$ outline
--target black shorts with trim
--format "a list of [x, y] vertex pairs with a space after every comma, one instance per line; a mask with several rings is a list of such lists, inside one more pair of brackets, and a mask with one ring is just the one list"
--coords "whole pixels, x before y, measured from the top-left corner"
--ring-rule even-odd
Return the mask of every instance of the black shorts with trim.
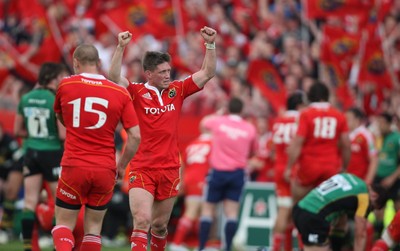
[[293, 208], [293, 212], [292, 214], [294, 223], [301, 236], [304, 245], [311, 246], [323, 246], [328, 244], [328, 239], [330, 228], [330, 223], [320, 216], [316, 214], [310, 212], [301, 208], [297, 205]]
[[54, 182], [58, 180], [60, 173], [60, 168], [61, 170], [60, 164], [63, 153], [63, 149], [55, 150], [36, 150], [29, 148], [26, 151], [24, 158], [24, 167], [23, 171], [24, 177], [26, 177], [38, 174], [42, 174], [45, 181]]

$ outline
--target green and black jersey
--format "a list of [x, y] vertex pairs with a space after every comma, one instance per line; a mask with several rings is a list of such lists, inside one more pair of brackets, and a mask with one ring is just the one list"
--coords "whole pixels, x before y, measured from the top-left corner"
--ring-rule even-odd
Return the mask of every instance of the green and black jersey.
[[399, 164], [400, 160], [399, 156], [400, 156], [400, 132], [392, 132], [383, 138], [382, 147], [379, 153], [379, 159], [376, 176], [380, 178], [384, 178], [390, 176], [397, 168]]
[[53, 107], [55, 95], [51, 90], [42, 88], [37, 88], [24, 95], [21, 100], [18, 106], [18, 114], [22, 115], [24, 119], [24, 123], [29, 136], [24, 140], [24, 147], [39, 150], [56, 150], [62, 148], [62, 142], [59, 138], [57, 125], [57, 121]]
[[336, 219], [339, 215], [346, 214], [352, 217], [354, 216], [367, 217], [370, 210], [370, 204], [367, 185], [363, 180], [354, 175], [346, 173], [342, 173], [333, 176], [319, 185], [319, 186], [315, 188], [300, 201], [298, 205], [305, 210], [321, 216], [328, 221], [331, 222]]

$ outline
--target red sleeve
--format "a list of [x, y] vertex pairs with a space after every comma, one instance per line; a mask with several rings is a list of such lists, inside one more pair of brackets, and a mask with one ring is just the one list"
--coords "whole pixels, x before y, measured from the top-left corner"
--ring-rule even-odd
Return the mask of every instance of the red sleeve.
[[192, 75], [183, 80], [182, 87], [182, 94], [184, 97], [185, 98], [203, 89], [201, 88], [200, 88], [193, 82]]
[[133, 100], [135, 97], [135, 87], [134, 89], [135, 84], [132, 84], [130, 81], [129, 83], [126, 89], [127, 89], [128, 92], [132, 98]]
[[124, 129], [127, 129], [135, 126], [138, 125], [138, 120], [133, 104], [131, 100], [127, 96], [127, 100], [124, 107], [121, 118], [122, 126], [123, 124]]
[[306, 113], [301, 113], [299, 117], [299, 122], [297, 131], [296, 135], [299, 136], [300, 136], [305, 138], [307, 134], [308, 130], [307, 122], [307, 118], [305, 114]]
[[60, 97], [60, 88], [58, 88], [56, 94], [54, 104], [53, 106], [55, 113], [61, 113]]

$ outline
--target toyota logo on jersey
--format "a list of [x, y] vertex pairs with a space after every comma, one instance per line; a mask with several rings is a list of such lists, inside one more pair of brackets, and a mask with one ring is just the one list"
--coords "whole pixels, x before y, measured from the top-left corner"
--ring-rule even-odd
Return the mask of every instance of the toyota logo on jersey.
[[159, 108], [151, 107], [144, 107], [145, 111], [145, 114], [151, 114], [156, 115], [154, 114], [159, 114], [167, 112], [174, 111], [176, 110], [174, 104], [168, 104], [163, 107]]

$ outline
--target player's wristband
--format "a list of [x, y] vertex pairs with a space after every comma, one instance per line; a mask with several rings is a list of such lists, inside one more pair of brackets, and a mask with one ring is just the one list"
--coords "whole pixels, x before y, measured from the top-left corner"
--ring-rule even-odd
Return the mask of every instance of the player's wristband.
[[215, 42], [211, 43], [206, 43], [208, 42], [204, 43], [204, 44], [206, 48], [207, 49], [211, 50], [215, 50], [216, 48]]

